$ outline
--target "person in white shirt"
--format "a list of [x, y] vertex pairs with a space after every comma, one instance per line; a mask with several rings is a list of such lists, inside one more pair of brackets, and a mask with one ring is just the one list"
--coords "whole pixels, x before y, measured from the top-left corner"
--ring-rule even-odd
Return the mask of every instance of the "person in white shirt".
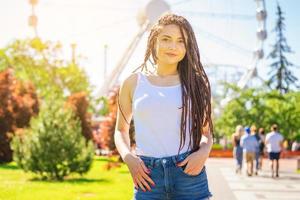
[[274, 170], [276, 174], [275, 176], [278, 177], [279, 177], [279, 172], [278, 174], [279, 168], [279, 162], [280, 154], [282, 150], [283, 146], [283, 142], [284, 138], [283, 137], [278, 131], [278, 126], [275, 124], [274, 123], [271, 127], [271, 132], [266, 135], [265, 143], [267, 148], [267, 151], [269, 155], [271, 171], [272, 171], [272, 178], [274, 177]]
[[295, 140], [292, 144], [291, 150], [294, 152], [295, 151], [300, 151], [300, 140], [299, 139], [297, 140], [296, 138]]

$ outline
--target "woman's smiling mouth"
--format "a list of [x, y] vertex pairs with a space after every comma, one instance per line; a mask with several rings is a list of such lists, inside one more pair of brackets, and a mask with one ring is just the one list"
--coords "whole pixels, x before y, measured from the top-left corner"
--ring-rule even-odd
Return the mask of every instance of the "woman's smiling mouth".
[[167, 55], [171, 57], [176, 57], [177, 55], [178, 54], [168, 53], [164, 53]]

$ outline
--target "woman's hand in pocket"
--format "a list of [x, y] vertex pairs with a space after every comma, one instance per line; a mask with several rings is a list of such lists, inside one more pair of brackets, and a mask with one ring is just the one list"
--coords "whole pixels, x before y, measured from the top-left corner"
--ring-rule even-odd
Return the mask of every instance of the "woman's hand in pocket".
[[125, 157], [124, 161], [127, 165], [133, 179], [134, 184], [136, 188], [140, 187], [143, 191], [146, 191], [146, 187], [150, 192], [151, 190], [151, 188], [148, 183], [149, 183], [153, 186], [155, 186], [155, 185], [152, 179], [149, 177], [150, 171], [146, 166], [142, 159], [135, 155], [131, 153]]
[[177, 166], [181, 167], [185, 165], [186, 165], [184, 172], [189, 175], [194, 176], [198, 175], [201, 172], [208, 157], [207, 153], [203, 152], [202, 153], [199, 149], [198, 151], [192, 153], [188, 156], [182, 161], [178, 163], [177, 162]]

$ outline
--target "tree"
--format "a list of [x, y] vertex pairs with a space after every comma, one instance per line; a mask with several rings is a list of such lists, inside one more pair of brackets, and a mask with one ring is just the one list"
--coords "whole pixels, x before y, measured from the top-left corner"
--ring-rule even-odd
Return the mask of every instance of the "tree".
[[43, 100], [51, 97], [51, 94], [55, 93], [61, 97], [65, 98], [74, 93], [85, 91], [89, 97], [91, 89], [86, 73], [75, 63], [63, 58], [62, 50], [62, 46], [59, 42], [43, 41], [37, 37], [33, 39], [15, 40], [4, 48], [0, 50], [0, 71], [2, 71], [9, 67], [13, 68], [17, 79], [26, 81], [29, 80], [35, 85], [38, 95]]
[[67, 104], [72, 109], [75, 114], [75, 116], [79, 118], [81, 123], [82, 131], [83, 135], [86, 139], [87, 140], [91, 140], [92, 138], [91, 116], [91, 114], [87, 112], [87, 111], [89, 104], [89, 103], [86, 97], [86, 93], [84, 92], [78, 92], [80, 93], [75, 93], [68, 97]]
[[88, 142], [82, 135], [81, 125], [79, 120], [69, 106], [66, 105], [62, 99], [55, 98], [49, 103], [45, 103], [42, 107], [37, 117], [31, 119], [30, 124], [30, 129], [25, 129], [24, 134], [20, 137], [18, 136], [13, 139], [12, 145], [14, 152], [14, 159], [19, 166], [26, 171], [30, 171], [39, 175], [43, 178], [61, 180], [70, 173], [78, 173], [82, 174], [86, 172], [90, 169], [93, 159], [94, 152], [93, 145], [91, 141]]
[[231, 135], [234, 131], [236, 126], [240, 124], [244, 126], [250, 126], [254, 124], [258, 127], [263, 127], [268, 131], [273, 123], [277, 123], [279, 125], [280, 131], [285, 137], [291, 139], [300, 134], [300, 109], [299, 105], [300, 99], [300, 92], [289, 92], [285, 94], [280, 94], [278, 90], [268, 91], [260, 89], [255, 89], [253, 88], [242, 90], [236, 87], [231, 87], [239, 95], [228, 103], [225, 107], [221, 116], [216, 120], [215, 127], [219, 135]]
[[32, 83], [28, 82], [23, 83], [22, 81], [17, 80], [14, 76], [14, 70], [10, 68], [4, 71], [0, 72], [0, 163], [8, 162], [12, 161], [12, 150], [10, 146], [11, 141], [14, 136], [17, 129], [28, 127], [31, 117], [37, 115], [39, 108], [39, 103], [35, 88]]
[[278, 90], [281, 94], [286, 93], [290, 90], [290, 85], [296, 85], [294, 86], [299, 87], [300, 86], [296, 83], [298, 79], [293, 75], [291, 70], [289, 69], [294, 65], [286, 59], [285, 53], [292, 53], [292, 49], [288, 46], [287, 41], [283, 34], [283, 32], [285, 29], [284, 19], [283, 13], [279, 4], [277, 4], [277, 13], [278, 17], [274, 31], [276, 32], [276, 42], [274, 46], [273, 44], [273, 49], [269, 55], [266, 57], [276, 60], [275, 62], [271, 64], [271, 71], [268, 73], [272, 75], [271, 76], [269, 80], [267, 82], [269, 86], [273, 88]]
[[[94, 98], [90, 95], [91, 87], [85, 72], [76, 63], [63, 59], [62, 51], [62, 47], [59, 42], [43, 41], [37, 37], [33, 39], [15, 40], [4, 48], [0, 49], [0, 73], [4, 72], [8, 69], [12, 70], [15, 78], [11, 79], [7, 79], [6, 75], [2, 77], [0, 96], [0, 161], [7, 162], [12, 161], [12, 152], [9, 146], [10, 141], [14, 135], [17, 128], [23, 128], [29, 125], [30, 117], [38, 112], [38, 103], [45, 102], [53, 103], [47, 99], [53, 99], [53, 94], [58, 98], [66, 99], [70, 96], [71, 100], [75, 105], [74, 109], [81, 120], [83, 132], [87, 139], [91, 137], [90, 118], [87, 109], [95, 110], [87, 107], [96, 105], [88, 102]], [[76, 94], [85, 93], [84, 98]], [[28, 80], [31, 84], [27, 84]]]

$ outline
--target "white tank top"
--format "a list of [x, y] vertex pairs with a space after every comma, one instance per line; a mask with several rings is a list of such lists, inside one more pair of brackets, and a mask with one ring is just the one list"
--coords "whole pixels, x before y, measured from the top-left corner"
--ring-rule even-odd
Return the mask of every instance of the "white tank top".
[[[155, 157], [159, 158], [169, 156], [177, 155], [180, 143], [180, 128], [182, 107], [181, 92], [181, 85], [179, 84], [172, 86], [157, 86], [152, 84], [142, 72], [138, 72], [137, 84], [133, 96], [133, 102], [132, 106], [135, 129], [136, 151], [136, 155], [141, 155]], [[190, 140], [189, 134], [186, 134], [186, 140], [184, 145], [180, 152], [181, 153], [188, 151], [189, 140]], [[188, 133], [188, 128], [186, 128], [186, 133]]]

